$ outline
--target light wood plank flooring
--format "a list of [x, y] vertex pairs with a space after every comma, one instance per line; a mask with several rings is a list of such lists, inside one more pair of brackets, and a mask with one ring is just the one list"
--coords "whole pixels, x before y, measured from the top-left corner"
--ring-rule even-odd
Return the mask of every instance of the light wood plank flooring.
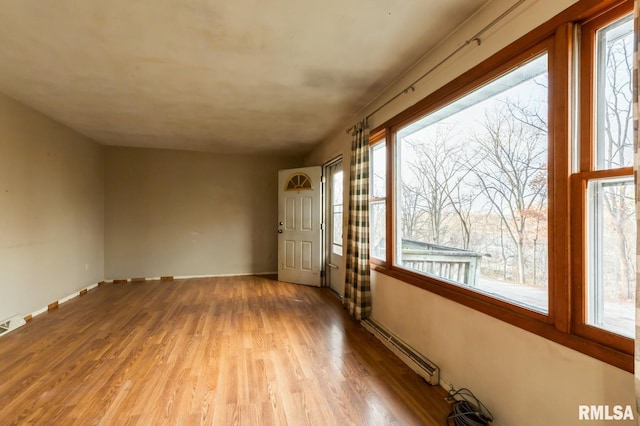
[[0, 338], [0, 424], [91, 425], [95, 424], [116, 425], [197, 425], [201, 424], [292, 425], [378, 425], [399, 424], [442, 425], [449, 409], [443, 389], [427, 385], [345, 312], [329, 290], [288, 284], [261, 277], [233, 277], [105, 285], [38, 317], [25, 326]]

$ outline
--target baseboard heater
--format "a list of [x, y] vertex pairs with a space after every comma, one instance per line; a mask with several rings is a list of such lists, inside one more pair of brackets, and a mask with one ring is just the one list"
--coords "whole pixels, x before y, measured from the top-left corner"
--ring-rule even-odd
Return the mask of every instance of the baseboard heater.
[[426, 358], [397, 337], [388, 330], [378, 323], [371, 319], [367, 319], [361, 322], [364, 328], [370, 332], [375, 336], [388, 348], [404, 362], [408, 366], [419, 375], [425, 379], [431, 385], [439, 385], [439, 375], [440, 371], [438, 367]]
[[12, 317], [1, 321], [0, 322], [0, 336], [9, 332], [27, 323], [22, 317], [16, 315]]

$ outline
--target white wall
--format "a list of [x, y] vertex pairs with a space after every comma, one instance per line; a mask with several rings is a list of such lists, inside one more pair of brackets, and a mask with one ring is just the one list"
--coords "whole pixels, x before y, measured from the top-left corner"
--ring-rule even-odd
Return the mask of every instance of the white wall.
[[106, 147], [105, 263], [106, 279], [143, 277], [261, 273], [277, 271], [277, 170], [301, 166], [302, 159], [277, 156], [228, 155], [168, 150]]
[[[373, 271], [373, 318], [398, 335], [441, 367], [441, 376], [457, 387], [470, 387], [494, 413], [498, 425], [530, 426], [547, 425], [565, 426], [585, 423], [578, 420], [578, 404], [634, 405], [633, 375], [629, 373], [429, 292]], [[572, 4], [572, 0], [540, 0], [526, 2], [518, 10], [483, 36], [481, 45], [471, 44], [453, 59], [415, 86], [416, 91], [402, 96], [370, 118], [371, 129], [376, 127], [453, 79]], [[514, 3], [506, 0], [494, 0], [424, 58], [393, 86], [349, 122], [344, 124], [344, 130], [372, 112], [375, 108], [407, 86], [454, 50]], [[350, 137], [342, 129], [316, 148], [306, 159], [306, 164], [320, 164], [342, 153], [346, 165], [349, 161]]]
[[104, 236], [103, 211], [103, 152], [100, 146], [58, 123], [0, 93], [0, 321], [15, 314], [26, 315], [103, 279], [104, 270], [103, 241]]

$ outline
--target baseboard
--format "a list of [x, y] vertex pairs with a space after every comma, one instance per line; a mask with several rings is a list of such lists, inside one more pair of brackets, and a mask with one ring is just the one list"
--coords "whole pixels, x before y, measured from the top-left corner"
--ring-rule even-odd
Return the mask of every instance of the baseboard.
[[451, 383], [447, 380], [440, 377], [440, 382], [439, 384], [443, 389], [449, 393], [452, 389], [455, 389]]
[[192, 275], [170, 276], [148, 277], [138, 277], [126, 279], [116, 279], [103, 281], [103, 283], [125, 284], [128, 283], [138, 283], [150, 281], [162, 281], [160, 282], [172, 281], [180, 279], [216, 278], [243, 276], [261, 276], [278, 274], [275, 272], [260, 272], [256, 273], [252, 272], [246, 273], [215, 274], [207, 275]]
[[257, 276], [270, 275], [277, 274], [277, 270], [276, 272], [262, 272], [256, 273], [252, 272], [246, 273], [238, 273], [224, 274], [202, 275], [176, 276], [175, 279], [183, 279], [206, 278], [221, 278], [225, 277], [246, 276]]
[[30, 315], [31, 319], [32, 319], [44, 313], [48, 312], [48, 307], [45, 307], [33, 312], [29, 315], [26, 316], [29, 317]]
[[102, 285], [103, 281], [90, 285], [80, 290], [60, 299], [49, 304], [45, 307], [31, 313], [23, 317], [26, 322], [30, 322], [35, 317], [47, 312], [57, 309], [62, 304], [77, 297], [86, 295], [90, 291]]

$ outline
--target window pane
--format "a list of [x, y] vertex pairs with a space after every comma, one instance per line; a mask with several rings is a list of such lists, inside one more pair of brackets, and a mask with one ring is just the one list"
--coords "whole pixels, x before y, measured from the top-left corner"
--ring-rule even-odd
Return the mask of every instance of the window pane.
[[633, 162], [633, 119], [632, 100], [633, 38], [633, 19], [631, 15], [597, 31], [596, 74], [596, 169], [609, 169], [632, 166]]
[[386, 208], [385, 201], [379, 201], [370, 203], [370, 257], [382, 260], [386, 260]]
[[381, 198], [386, 197], [386, 146], [384, 142], [381, 142], [372, 147], [371, 152], [371, 182], [370, 197]]
[[332, 233], [332, 252], [337, 255], [341, 256], [343, 252], [342, 246], [343, 238], [343, 172], [340, 165], [334, 167], [335, 171], [338, 167], [341, 169], [332, 173], [331, 191]]
[[343, 171], [341, 170], [332, 174], [332, 184], [331, 188], [332, 198], [332, 205], [343, 205]]
[[547, 54], [543, 54], [443, 108], [401, 129], [397, 134], [398, 165], [396, 244], [397, 265], [428, 275], [541, 312], [548, 312], [548, 199], [548, 134], [547, 130], [548, 96]]
[[587, 300], [588, 324], [633, 338], [635, 329], [635, 305], [634, 301], [636, 268], [635, 259], [636, 245], [635, 194], [633, 177], [626, 178], [591, 180], [588, 185], [588, 245], [589, 249], [588, 264], [589, 283]]
[[386, 142], [382, 141], [371, 147], [370, 166], [370, 197], [377, 200], [370, 202], [370, 257], [382, 260], [386, 260], [386, 159]]
[[332, 212], [333, 216], [332, 218], [333, 230], [332, 234], [333, 236], [333, 252], [338, 255], [342, 255], [343, 234], [342, 230], [343, 220], [343, 205], [335, 205]]

